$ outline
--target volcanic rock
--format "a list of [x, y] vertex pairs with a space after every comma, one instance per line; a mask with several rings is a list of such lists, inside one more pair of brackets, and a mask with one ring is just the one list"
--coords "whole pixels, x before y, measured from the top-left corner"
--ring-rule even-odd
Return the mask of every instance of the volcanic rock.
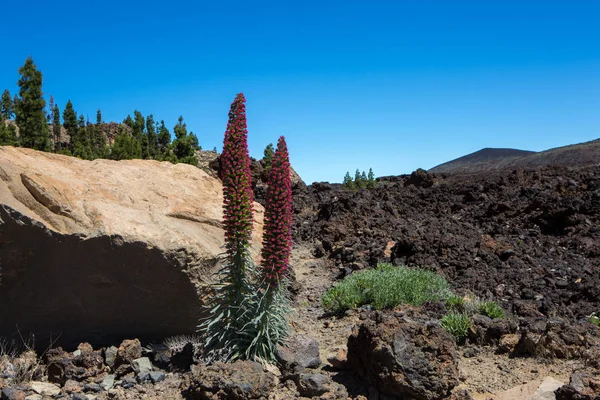
[[392, 312], [370, 312], [367, 318], [360, 326], [356, 326], [348, 340], [348, 362], [357, 373], [371, 385], [375, 386], [382, 394], [404, 398], [412, 398], [420, 400], [431, 400], [446, 398], [452, 389], [459, 383], [458, 356], [454, 338], [433, 321], [415, 316], [400, 317]]

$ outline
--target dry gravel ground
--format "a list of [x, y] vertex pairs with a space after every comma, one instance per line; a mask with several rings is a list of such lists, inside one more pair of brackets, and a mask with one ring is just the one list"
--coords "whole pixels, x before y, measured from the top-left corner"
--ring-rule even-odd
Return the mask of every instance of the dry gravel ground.
[[[291, 263], [294, 269], [297, 281], [302, 287], [295, 301], [296, 313], [293, 318], [293, 327], [296, 333], [306, 334], [319, 341], [323, 363], [322, 372], [329, 374], [333, 380], [346, 386], [350, 395], [354, 399], [362, 395], [368, 397], [369, 388], [363, 384], [350, 371], [337, 371], [330, 366], [326, 360], [328, 356], [336, 354], [338, 349], [346, 347], [347, 339], [354, 325], [360, 323], [360, 311], [349, 312], [340, 318], [325, 314], [320, 301], [323, 294], [336, 281], [335, 276], [324, 260], [313, 258], [309, 247], [297, 246], [293, 250]], [[517, 386], [542, 379], [548, 376], [568, 384], [572, 372], [582, 367], [582, 362], [528, 357], [511, 358], [507, 355], [495, 354], [493, 347], [476, 347], [476, 356], [467, 357], [463, 355], [467, 347], [459, 347], [459, 368], [461, 375], [461, 388], [467, 388], [474, 398], [480, 400], [493, 399], [497, 394]]]

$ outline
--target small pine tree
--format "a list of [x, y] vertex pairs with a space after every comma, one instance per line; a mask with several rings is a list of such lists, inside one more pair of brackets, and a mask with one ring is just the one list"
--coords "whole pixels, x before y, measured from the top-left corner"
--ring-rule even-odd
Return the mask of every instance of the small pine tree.
[[142, 154], [142, 151], [140, 142], [130, 135], [125, 128], [119, 126], [119, 129], [110, 152], [110, 158], [115, 160], [136, 159], [141, 158]]
[[0, 101], [1, 101], [0, 113], [5, 121], [13, 118], [14, 114], [14, 102], [10, 94], [9, 90], [6, 89], [2, 94]]
[[9, 124], [4, 120], [4, 116], [0, 113], [0, 146], [18, 146], [18, 138], [16, 134], [16, 129], [13, 124]]
[[55, 105], [53, 96], [51, 94], [48, 109], [49, 111], [47, 115], [47, 124], [52, 124], [52, 123], [54, 119], [53, 112], [54, 114], [54, 105]]
[[69, 138], [69, 144], [68, 148], [71, 153], [73, 152], [73, 147], [76, 140], [77, 132], [78, 134], [77, 115], [74, 109], [71, 100], [68, 101], [63, 112], [63, 121], [64, 127]]
[[370, 188], [374, 188], [376, 184], [376, 181], [372, 168], [370, 168], [368, 173], [367, 180], [367, 187]]
[[161, 160], [165, 160], [168, 156], [170, 151], [171, 135], [168, 129], [165, 125], [164, 120], [161, 120], [160, 124], [157, 126], [158, 136], [157, 140], [158, 142], [158, 156]]
[[272, 161], [274, 154], [274, 147], [272, 143], [269, 143], [266, 147], [263, 153], [263, 158], [264, 166], [266, 171], [269, 171], [271, 167]]
[[183, 117], [180, 116], [177, 123], [174, 128], [175, 139], [172, 144], [173, 152], [177, 159], [177, 162], [187, 163], [193, 165], [198, 165], [198, 160], [195, 154], [195, 150], [199, 147], [197, 137], [192, 133], [188, 134], [186, 125], [183, 121]]
[[97, 110], [96, 123], [97, 125], [101, 125], [103, 123], [102, 114], [100, 109]]
[[148, 148], [147, 152], [148, 154], [148, 158], [154, 159], [157, 157], [158, 149], [158, 137], [156, 131], [156, 126], [153, 115], [154, 114], [150, 114], [146, 119], [146, 129], [148, 140]]
[[361, 174], [359, 170], [358, 169], [355, 171], [354, 184], [356, 189], [360, 189], [363, 188], [363, 183], [361, 178]]
[[54, 103], [54, 106], [52, 114], [53, 118], [52, 123], [52, 134], [54, 145], [54, 150], [56, 153], [60, 153], [62, 148], [61, 128], [60, 117], [60, 111], [58, 105]]
[[46, 103], [43, 97], [42, 84], [43, 81], [42, 74], [37, 68], [32, 58], [29, 57], [21, 68], [19, 68], [20, 79], [18, 80], [19, 92], [19, 99], [15, 107], [15, 120], [19, 129], [20, 141], [23, 146], [44, 151], [49, 149], [48, 131], [45, 113], [44, 111]]
[[343, 184], [342, 184], [344, 188], [353, 190], [355, 187], [354, 182], [349, 172], [347, 172], [343, 180]]

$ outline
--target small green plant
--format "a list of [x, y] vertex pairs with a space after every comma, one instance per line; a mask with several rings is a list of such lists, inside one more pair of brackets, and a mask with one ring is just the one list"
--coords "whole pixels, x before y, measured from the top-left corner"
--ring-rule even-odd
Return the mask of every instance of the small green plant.
[[441, 326], [455, 337], [457, 341], [461, 341], [466, 338], [469, 329], [471, 325], [469, 318], [466, 314], [450, 312], [444, 316], [441, 320]]
[[455, 312], [464, 313], [466, 310], [465, 303], [465, 299], [462, 297], [457, 295], [451, 294], [446, 300], [445, 305], [448, 310]]
[[492, 301], [481, 302], [478, 306], [478, 311], [482, 314], [492, 319], [503, 318], [504, 316], [504, 310], [499, 305]]
[[381, 264], [375, 269], [361, 271], [350, 275], [337, 285], [326, 292], [322, 299], [324, 308], [336, 312], [340, 312], [365, 305], [370, 305], [376, 309], [393, 308], [401, 304], [421, 305], [424, 301], [444, 301], [450, 294], [449, 286], [444, 278], [430, 271], [402, 266], [397, 267], [389, 264]]
[[598, 317], [594, 312], [593, 314], [589, 316], [589, 322], [595, 325], [600, 327], [600, 317]]

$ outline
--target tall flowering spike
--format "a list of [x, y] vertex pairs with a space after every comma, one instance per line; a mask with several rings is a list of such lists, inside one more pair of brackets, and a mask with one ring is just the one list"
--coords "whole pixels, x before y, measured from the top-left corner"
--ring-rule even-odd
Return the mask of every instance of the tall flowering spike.
[[292, 198], [289, 155], [284, 136], [280, 136], [276, 151], [273, 157], [270, 171], [268, 177], [268, 187], [266, 197], [262, 257], [262, 264], [263, 274], [267, 281], [276, 285], [284, 278], [287, 272], [292, 245], [291, 227], [292, 223]]
[[221, 157], [221, 177], [223, 184], [224, 206], [224, 224], [227, 252], [230, 257], [236, 257], [243, 248], [250, 244], [253, 219], [253, 196], [250, 167], [250, 160], [247, 143], [247, 130], [245, 104], [245, 96], [240, 92], [232, 103], [229, 113], [229, 119], [224, 139], [223, 151]]

